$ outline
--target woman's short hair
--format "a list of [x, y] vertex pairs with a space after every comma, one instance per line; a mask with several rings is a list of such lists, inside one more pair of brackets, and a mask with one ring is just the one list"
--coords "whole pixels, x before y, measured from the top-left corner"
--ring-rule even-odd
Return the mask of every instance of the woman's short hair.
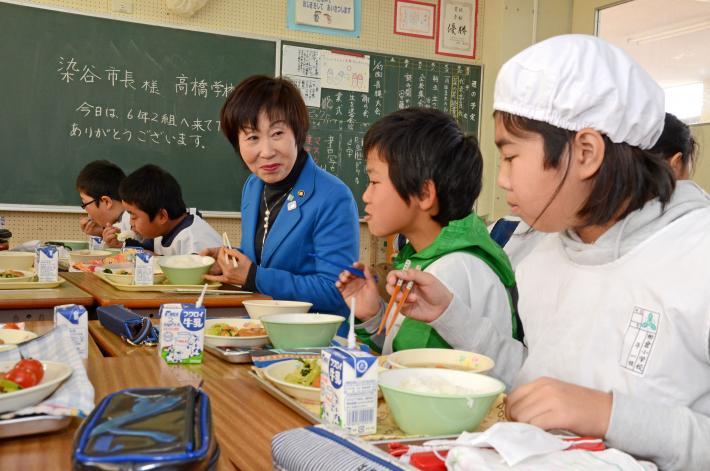
[[220, 111], [221, 129], [238, 154], [239, 152], [238, 133], [247, 129], [256, 129], [259, 115], [263, 111], [271, 121], [285, 121], [294, 133], [297, 147], [299, 152], [304, 146], [309, 126], [308, 111], [301, 94], [297, 87], [289, 79], [260, 75], [255, 75], [244, 80], [236, 86], [228, 96]]

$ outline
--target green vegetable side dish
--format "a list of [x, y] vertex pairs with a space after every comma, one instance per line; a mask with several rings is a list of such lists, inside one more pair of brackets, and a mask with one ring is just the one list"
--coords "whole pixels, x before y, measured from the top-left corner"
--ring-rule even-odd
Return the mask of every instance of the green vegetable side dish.
[[130, 271], [123, 269], [119, 269], [113, 270], [109, 268], [104, 268], [102, 273], [121, 275], [130, 275], [131, 273]]
[[320, 383], [321, 367], [319, 358], [312, 359], [297, 359], [303, 364], [300, 368], [288, 374], [284, 378], [285, 381], [292, 384], [297, 384], [310, 387], [319, 387]]
[[21, 390], [22, 388], [21, 386], [14, 382], [3, 378], [0, 378], [0, 394], [12, 392]]

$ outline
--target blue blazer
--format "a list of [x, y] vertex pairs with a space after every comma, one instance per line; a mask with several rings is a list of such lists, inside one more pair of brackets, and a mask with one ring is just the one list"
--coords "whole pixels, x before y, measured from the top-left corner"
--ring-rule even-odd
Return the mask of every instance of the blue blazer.
[[[341, 180], [317, 166], [309, 154], [299, 177], [269, 230], [263, 247], [261, 261], [256, 273], [256, 286], [258, 291], [276, 299], [308, 301], [314, 304], [311, 311], [347, 315], [349, 309], [335, 285], [342, 266], [350, 265], [359, 258], [359, 227], [357, 207], [351, 191]], [[242, 227], [241, 251], [252, 260], [256, 260], [254, 238], [259, 216], [259, 210], [264, 184], [259, 178], [252, 174], [244, 184], [241, 203]], [[309, 256], [310, 252], [317, 254], [319, 259]]]

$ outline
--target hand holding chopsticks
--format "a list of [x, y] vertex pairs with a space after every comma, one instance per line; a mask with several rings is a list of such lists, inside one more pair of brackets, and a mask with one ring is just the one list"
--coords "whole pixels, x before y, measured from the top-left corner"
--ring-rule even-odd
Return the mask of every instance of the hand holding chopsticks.
[[[222, 240], [223, 242], [223, 246], [229, 249], [229, 250], [233, 250], [226, 232], [223, 232]], [[232, 263], [233, 267], [237, 268], [238, 267], [238, 263], [236, 259], [232, 258]], [[229, 258], [228, 254], [225, 253], [225, 260], [228, 264]]]
[[387, 289], [396, 299], [398, 292], [397, 287], [398, 283], [406, 284], [413, 283], [406, 299], [403, 292], [400, 296], [399, 306], [408, 318], [428, 323], [438, 319], [447, 309], [452, 302], [454, 296], [444, 284], [432, 274], [418, 270], [396, 270], [389, 273], [387, 277]]

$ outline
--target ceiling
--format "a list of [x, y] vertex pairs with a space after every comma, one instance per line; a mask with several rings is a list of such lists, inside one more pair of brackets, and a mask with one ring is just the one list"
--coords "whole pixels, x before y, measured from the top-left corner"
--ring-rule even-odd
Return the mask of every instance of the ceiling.
[[633, 0], [628, 2], [600, 10], [599, 14], [598, 35], [627, 51], [656, 79], [663, 88], [706, 81], [705, 90], [710, 89], [710, 0]]

